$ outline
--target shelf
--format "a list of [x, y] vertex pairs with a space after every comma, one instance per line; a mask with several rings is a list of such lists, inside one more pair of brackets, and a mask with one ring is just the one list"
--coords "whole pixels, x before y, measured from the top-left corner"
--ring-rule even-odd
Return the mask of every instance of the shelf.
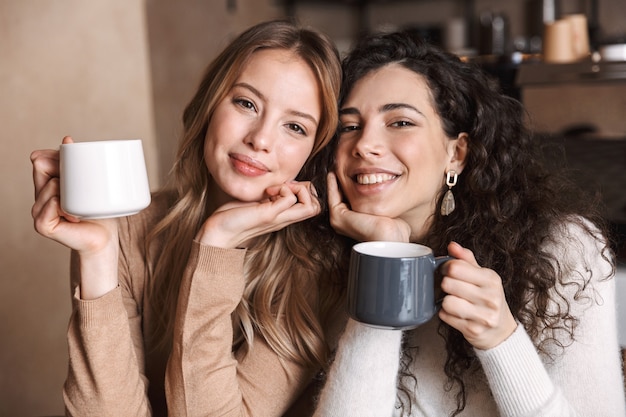
[[593, 62], [589, 60], [581, 62], [562, 64], [553, 64], [540, 62], [526, 63], [521, 64], [518, 69], [517, 80], [517, 85], [524, 86], [542, 84], [585, 83], [620, 81], [626, 81], [626, 62], [618, 61]]

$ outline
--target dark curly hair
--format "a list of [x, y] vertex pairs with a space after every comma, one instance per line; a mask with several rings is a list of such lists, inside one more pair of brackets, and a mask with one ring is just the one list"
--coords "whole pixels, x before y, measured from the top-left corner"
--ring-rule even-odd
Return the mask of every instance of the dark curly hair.
[[[423, 41], [406, 32], [369, 34], [360, 40], [343, 62], [344, 76], [340, 98], [340, 107], [356, 83], [367, 74], [391, 63], [400, 65], [422, 76], [429, 87], [433, 105], [441, 118], [444, 131], [452, 141], [462, 132], [468, 133], [468, 150], [465, 167], [454, 189], [456, 210], [448, 216], [442, 216], [437, 209], [433, 215], [432, 225], [423, 243], [433, 248], [435, 254], [445, 254], [448, 243], [453, 240], [471, 249], [480, 265], [495, 270], [501, 277], [510, 310], [535, 342], [540, 353], [547, 354], [546, 343], [552, 342], [563, 348], [554, 333], [565, 330], [573, 341], [577, 319], [570, 314], [568, 308], [554, 312], [547, 307], [554, 302], [568, 306], [570, 301], [553, 289], [565, 279], [568, 269], [543, 247], [554, 241], [554, 228], [572, 221], [605, 243], [603, 254], [608, 259], [611, 253], [606, 228], [598, 206], [599, 200], [581, 196], [581, 191], [566, 176], [545, 168], [537, 139], [526, 122], [528, 116], [520, 102], [501, 93], [499, 85], [478, 67]], [[447, 357], [444, 370], [448, 378], [447, 390], [456, 388], [457, 409], [450, 414], [457, 415], [466, 407], [466, 385], [464, 376], [480, 369], [472, 347], [457, 330], [442, 322], [439, 326], [439, 333], [446, 341]], [[408, 372], [408, 365], [418, 350], [407, 346], [405, 341], [399, 381], [399, 397], [402, 408], [411, 407], [409, 382], [418, 383]], [[579, 293], [592, 277], [586, 276], [577, 284]], [[438, 199], [439, 208], [447, 186], [443, 187]]]

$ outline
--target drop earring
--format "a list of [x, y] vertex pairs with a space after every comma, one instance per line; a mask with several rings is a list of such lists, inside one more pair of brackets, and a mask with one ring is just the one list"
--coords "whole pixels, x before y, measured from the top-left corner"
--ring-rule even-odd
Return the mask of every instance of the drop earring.
[[445, 195], [444, 195], [441, 207], [441, 216], [447, 216], [452, 213], [455, 209], [455, 201], [454, 196], [451, 190], [453, 186], [457, 184], [458, 175], [455, 170], [451, 170], [446, 173], [446, 184], [449, 188]]

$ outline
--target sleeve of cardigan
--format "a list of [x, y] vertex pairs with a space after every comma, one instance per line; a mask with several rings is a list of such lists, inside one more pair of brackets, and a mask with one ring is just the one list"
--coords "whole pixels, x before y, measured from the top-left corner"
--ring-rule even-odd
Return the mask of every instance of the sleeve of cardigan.
[[567, 244], [555, 249], [561, 259], [575, 259], [575, 267], [569, 282], [581, 282], [581, 278], [591, 279], [575, 300], [575, 293], [580, 287], [576, 285], [567, 285], [560, 290], [569, 300], [572, 315], [579, 319], [572, 342], [564, 332], [561, 338], [562, 349], [552, 343], [551, 358], [539, 355], [521, 324], [511, 337], [495, 348], [485, 351], [476, 351], [484, 369], [501, 414], [505, 417], [520, 416], [552, 417], [567, 416], [593, 417], [626, 415], [621, 364], [617, 336], [615, 293], [615, 280], [606, 278], [611, 265], [601, 254], [598, 244], [590, 235], [577, 228], [570, 228], [564, 240]]
[[173, 345], [166, 372], [166, 391], [168, 399], [168, 408], [170, 416], [281, 416], [306, 383], [306, 377], [311, 376], [309, 370], [279, 358], [260, 336], [256, 337], [247, 355], [238, 360], [241, 355], [232, 352], [233, 336], [232, 314], [242, 297], [244, 285], [243, 266], [245, 251], [204, 246], [194, 242], [189, 264], [181, 285], [175, 323]]
[[314, 417], [387, 417], [392, 415], [396, 399], [396, 383], [399, 365], [402, 331], [372, 328], [350, 319], [339, 342], [338, 350], [319, 400]]
[[[76, 416], [92, 415], [117, 417], [122, 415], [147, 416], [152, 415], [147, 395], [147, 380], [144, 375], [143, 344], [141, 334], [141, 319], [135, 301], [127, 287], [121, 283], [119, 287], [100, 298], [93, 300], [80, 300], [80, 288], [74, 284], [73, 309], [68, 331], [69, 367], [63, 394], [67, 415]], [[77, 262], [73, 255], [72, 269], [73, 281], [78, 282]]]

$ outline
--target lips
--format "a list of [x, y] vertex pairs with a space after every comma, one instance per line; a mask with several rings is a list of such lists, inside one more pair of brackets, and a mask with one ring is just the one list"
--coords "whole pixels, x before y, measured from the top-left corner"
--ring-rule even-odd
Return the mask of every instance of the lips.
[[251, 176], [257, 176], [265, 174], [271, 171], [269, 168], [259, 161], [243, 154], [236, 154], [234, 153], [229, 155], [231, 159], [233, 165], [236, 170], [244, 175]]

